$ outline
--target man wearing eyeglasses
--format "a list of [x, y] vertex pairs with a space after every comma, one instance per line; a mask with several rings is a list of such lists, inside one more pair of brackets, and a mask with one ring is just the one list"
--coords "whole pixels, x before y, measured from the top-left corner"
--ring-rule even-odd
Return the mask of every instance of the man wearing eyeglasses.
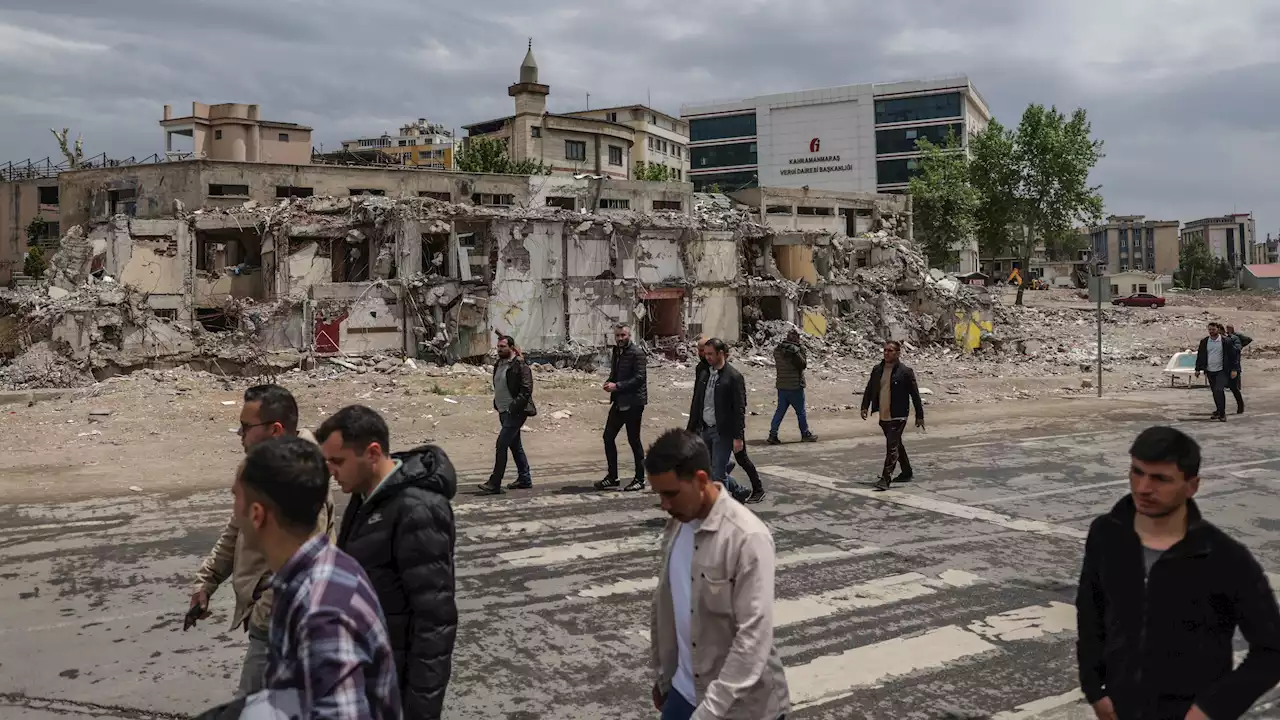
[[[196, 575], [195, 588], [191, 596], [187, 627], [209, 616], [210, 598], [220, 585], [230, 580], [235, 597], [235, 610], [232, 616], [231, 629], [242, 628], [248, 632], [249, 644], [242, 666], [237, 696], [248, 696], [263, 689], [268, 653], [272, 595], [269, 588], [271, 573], [265, 557], [261, 553], [246, 547], [234, 513]], [[298, 436], [315, 444], [315, 438], [308, 430], [298, 430], [298, 409], [295, 399], [288, 390], [278, 385], [258, 385], [246, 390], [240, 416], [239, 436], [246, 454], [254, 447], [270, 439], [283, 436]], [[332, 542], [335, 536], [333, 498], [331, 492], [317, 520], [316, 533], [326, 533]]]

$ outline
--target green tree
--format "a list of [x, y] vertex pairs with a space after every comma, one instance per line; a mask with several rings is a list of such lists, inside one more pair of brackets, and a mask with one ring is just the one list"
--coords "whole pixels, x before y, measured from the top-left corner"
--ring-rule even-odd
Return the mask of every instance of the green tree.
[[642, 181], [659, 182], [667, 182], [673, 180], [671, 169], [666, 165], [655, 163], [646, 163], [643, 161], [637, 161], [634, 174], [634, 179]]
[[963, 243], [969, 242], [975, 232], [975, 214], [979, 196], [969, 180], [969, 159], [960, 141], [953, 133], [949, 133], [943, 145], [935, 145], [926, 138], [917, 140], [917, 147], [923, 154], [919, 163], [920, 172], [910, 180], [914, 234], [921, 239], [929, 264], [934, 267], [946, 267], [958, 261], [957, 248]]
[[48, 267], [48, 262], [45, 258], [42, 250], [37, 246], [30, 247], [24, 259], [23, 273], [28, 276], [37, 280], [41, 278]]
[[1196, 242], [1187, 242], [1181, 249], [1179, 255], [1179, 267], [1175, 274], [1175, 280], [1181, 287], [1189, 289], [1197, 289], [1211, 284], [1216, 269], [1214, 259], [1208, 248], [1204, 243]]
[[43, 218], [36, 216], [29, 224], [26, 229], [28, 246], [35, 246], [39, 240], [44, 238], [48, 228], [48, 222]]
[[[1089, 185], [1089, 174], [1102, 156], [1102, 142], [1092, 138], [1092, 129], [1085, 110], [1077, 108], [1069, 118], [1056, 109], [1033, 104], [1026, 108], [1016, 131], [1011, 133], [994, 121], [975, 141], [971, 178], [979, 189], [980, 207], [977, 214], [981, 237], [988, 255], [1010, 254], [1019, 259], [1024, 270], [1015, 303], [1020, 305], [1031, 274], [1026, 272], [1038, 245], [1066, 247], [1077, 242], [1073, 237], [1075, 227], [1094, 223], [1101, 218], [1104, 205], [1098, 186]], [[1024, 232], [1008, 232], [1014, 226], [1021, 226]]]
[[461, 149], [457, 152], [455, 163], [457, 169], [465, 172], [522, 175], [549, 175], [552, 169], [540, 161], [526, 158], [520, 161], [513, 161], [508, 155], [506, 142], [499, 138], [476, 137], [468, 139]]

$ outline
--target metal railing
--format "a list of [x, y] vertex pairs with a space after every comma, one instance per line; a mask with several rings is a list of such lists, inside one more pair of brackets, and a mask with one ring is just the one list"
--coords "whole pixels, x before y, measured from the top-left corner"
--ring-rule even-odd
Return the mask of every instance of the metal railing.
[[73, 166], [67, 159], [54, 163], [52, 156], [39, 160], [10, 161], [0, 165], [0, 181], [14, 181], [53, 178], [64, 171], [162, 163], [167, 160], [159, 153], [140, 159], [135, 156], [121, 159], [108, 157], [105, 152], [83, 160]]

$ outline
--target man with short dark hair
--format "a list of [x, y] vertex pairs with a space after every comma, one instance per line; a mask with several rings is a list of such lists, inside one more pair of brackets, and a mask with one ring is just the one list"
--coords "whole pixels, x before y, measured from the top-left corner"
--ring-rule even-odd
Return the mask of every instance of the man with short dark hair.
[[625, 426], [634, 461], [634, 478], [623, 491], [638, 491], [644, 489], [644, 451], [641, 438], [641, 428], [647, 397], [647, 359], [644, 351], [632, 341], [631, 330], [626, 324], [615, 326], [615, 343], [612, 354], [611, 371], [602, 389], [610, 394], [611, 404], [603, 435], [608, 474], [594, 485], [597, 490], [604, 490], [620, 487], [616, 439], [620, 430]]
[[1216, 410], [1209, 417], [1226, 423], [1225, 389], [1230, 381], [1237, 377], [1239, 369], [1239, 354], [1234, 343], [1223, 335], [1221, 324], [1212, 321], [1207, 327], [1208, 335], [1200, 341], [1196, 360], [1195, 373], [1197, 378], [1204, 372], [1211, 388]]
[[[269, 624], [272, 610], [271, 571], [263, 554], [246, 547], [234, 512], [196, 575], [195, 588], [190, 597], [190, 625], [197, 619], [208, 618], [210, 598], [223, 583], [230, 580], [235, 597], [235, 608], [231, 618], [231, 629], [241, 628], [248, 633], [248, 647], [242, 665], [237, 694], [243, 697], [261, 690], [268, 656]], [[245, 391], [240, 416], [239, 435], [245, 452], [268, 440], [296, 435], [315, 443], [310, 431], [298, 429], [299, 413], [296, 401], [287, 389], [277, 384], [251, 386]], [[332, 539], [335, 533], [333, 502], [331, 496], [316, 518], [314, 528]]]
[[538, 414], [533, 399], [533, 377], [531, 368], [525, 361], [512, 337], [499, 334], [497, 345], [498, 360], [493, 372], [494, 408], [498, 414], [500, 429], [496, 442], [494, 468], [488, 480], [478, 486], [483, 494], [503, 494], [502, 483], [506, 471], [507, 453], [511, 454], [517, 469], [517, 478], [506, 489], [532, 489], [531, 468], [522, 444], [522, 429], [527, 419]]
[[1237, 414], [1243, 414], [1245, 407], [1241, 391], [1242, 374], [1242, 350], [1252, 343], [1252, 338], [1242, 333], [1238, 333], [1232, 324], [1226, 324], [1223, 334], [1232, 341], [1237, 359], [1238, 366], [1235, 376], [1229, 381], [1228, 385], [1237, 403]]
[[398, 720], [402, 715], [392, 650], [377, 596], [358, 562], [330, 544], [326, 535], [314, 533], [314, 519], [327, 502], [329, 478], [324, 458], [314, 444], [296, 437], [281, 437], [256, 445], [246, 457], [234, 487], [236, 512], [247, 546], [263, 554], [273, 572], [272, 587], [277, 596], [271, 619], [271, 647], [264, 685], [273, 706], [296, 706], [299, 717], [329, 720]]
[[[1154, 720], [1235, 720], [1280, 680], [1280, 611], [1263, 569], [1244, 546], [1204, 520], [1193, 498], [1199, 487], [1200, 449], [1193, 439], [1170, 427], [1151, 427], [1141, 433], [1130, 448], [1130, 494], [1090, 525], [1077, 597], [1078, 659], [1081, 688], [1099, 720], [1150, 718]], [[1238, 627], [1250, 648], [1243, 662], [1233, 669], [1233, 637]]]
[[651, 609], [651, 665], [656, 677], [651, 696], [663, 720], [742, 718], [746, 720], [777, 720], [789, 711], [789, 692], [783, 668], [774, 643], [774, 616], [775, 547], [769, 530], [757, 516], [729, 498], [721, 485], [712, 480], [713, 463], [706, 444], [693, 432], [670, 429], [651, 446], [645, 459], [650, 483], [670, 517], [663, 536], [663, 563]]
[[433, 720], [440, 718], [451, 670], [451, 659], [457, 628], [454, 564], [455, 526], [450, 501], [456, 491], [456, 473], [447, 455], [438, 446], [426, 445], [392, 455], [389, 446], [389, 429], [381, 416], [370, 408], [357, 405], [344, 408], [323, 423], [317, 432], [325, 458], [342, 491], [352, 496], [341, 522], [337, 546], [358, 560], [369, 577], [385, 614], [401, 688], [401, 702], [406, 718]]
[[777, 434], [789, 408], [794, 409], [803, 442], [816, 442], [818, 437], [809, 431], [805, 403], [805, 378], [804, 373], [807, 366], [807, 353], [800, 341], [800, 332], [793, 327], [788, 333], [784, 342], [778, 344], [774, 352], [778, 401], [776, 410], [772, 420], [767, 443], [771, 445], [782, 444]]
[[740, 486], [729, 474], [730, 456], [745, 449], [745, 429], [747, 406], [746, 385], [742, 374], [728, 363], [729, 346], [720, 338], [710, 338], [701, 345], [707, 365], [699, 367], [689, 416], [688, 431], [699, 433], [711, 453], [712, 463], [712, 479], [725, 485], [734, 499], [745, 502], [752, 494]]
[[[884, 344], [882, 361], [873, 368], [862, 397], [861, 416], [863, 420], [868, 418], [868, 410], [879, 413], [879, 423], [886, 440], [886, 455], [881, 474], [873, 490], [882, 491], [890, 490], [891, 482], [907, 483], [913, 479], [913, 473], [902, 437], [914, 405], [917, 428], [925, 428], [923, 406], [914, 371], [900, 361], [901, 344], [891, 340]], [[901, 463], [902, 473], [891, 479], [895, 466]]]

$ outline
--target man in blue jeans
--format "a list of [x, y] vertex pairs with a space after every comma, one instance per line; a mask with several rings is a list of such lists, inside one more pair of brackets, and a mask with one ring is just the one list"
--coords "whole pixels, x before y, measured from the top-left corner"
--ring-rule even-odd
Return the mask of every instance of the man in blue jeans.
[[527, 418], [536, 415], [536, 407], [533, 401], [533, 379], [531, 369], [517, 349], [514, 340], [507, 336], [501, 336], [498, 341], [498, 360], [493, 374], [494, 408], [499, 412], [500, 430], [496, 444], [494, 469], [488, 481], [478, 486], [483, 494], [502, 494], [504, 490], [501, 484], [506, 471], [507, 455], [509, 451], [517, 467], [517, 479], [506, 489], [528, 489], [532, 487], [531, 469], [522, 444], [522, 428]]
[[794, 408], [803, 442], [816, 442], [818, 437], [809, 431], [805, 406], [805, 383], [804, 372], [807, 366], [807, 357], [805, 349], [800, 343], [799, 331], [793, 328], [788, 333], [784, 342], [778, 344], [774, 353], [776, 372], [776, 386], [778, 393], [778, 405], [772, 420], [767, 442], [771, 445], [778, 445], [782, 443], [778, 436], [780, 426], [789, 408]]
[[730, 459], [733, 454], [745, 450], [745, 421], [747, 406], [745, 381], [740, 372], [727, 362], [729, 347], [723, 340], [713, 338], [706, 341], [700, 348], [705, 364], [700, 364], [690, 411], [689, 431], [699, 434], [709, 449], [712, 463], [712, 480], [723, 484], [733, 498], [745, 503], [752, 493], [741, 486], [729, 475]]

